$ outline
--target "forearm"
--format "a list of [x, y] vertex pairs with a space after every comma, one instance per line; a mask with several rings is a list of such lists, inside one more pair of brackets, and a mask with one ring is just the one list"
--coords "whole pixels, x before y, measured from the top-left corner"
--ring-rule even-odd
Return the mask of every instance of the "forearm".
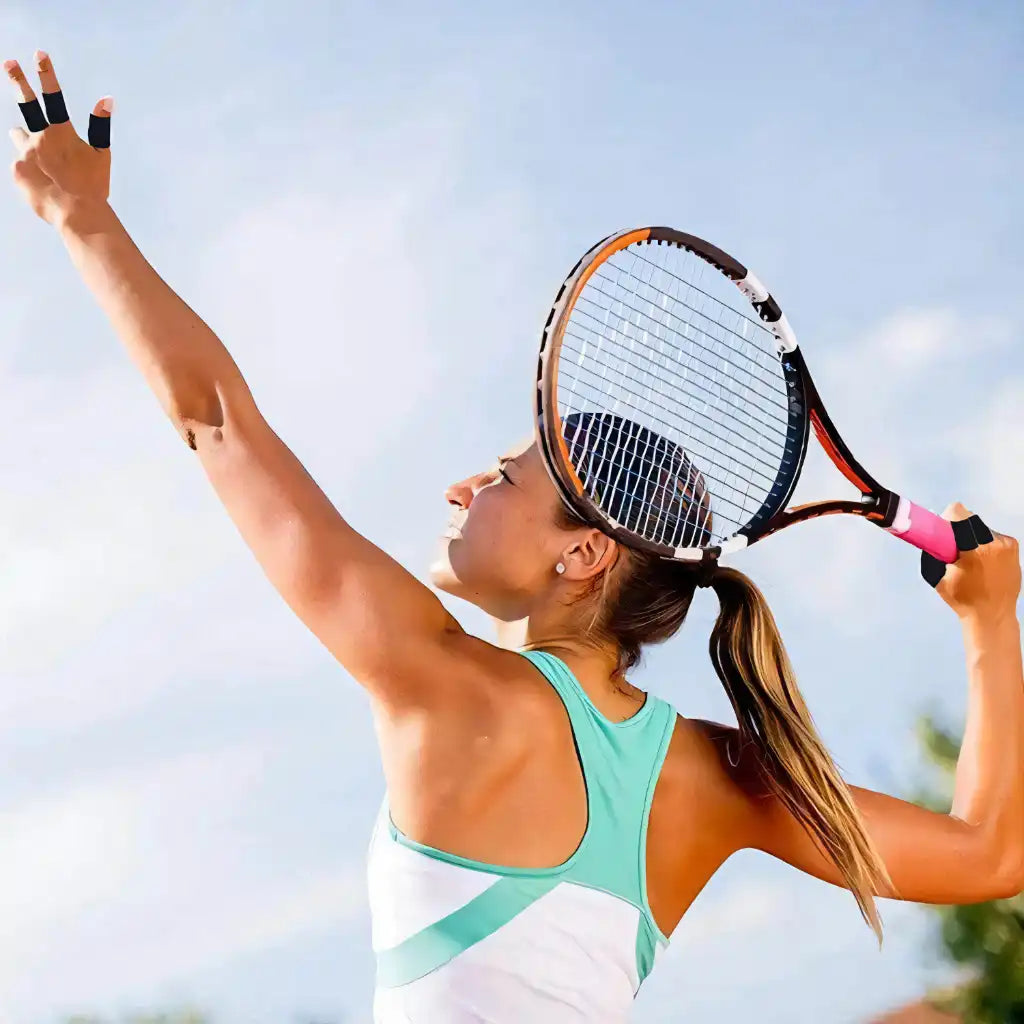
[[952, 814], [975, 827], [985, 852], [985, 862], [993, 865], [994, 870], [1016, 872], [1024, 865], [1024, 673], [1022, 667], [1020, 626], [1010, 611], [1003, 619], [964, 619], [963, 630], [968, 672], [969, 700], [966, 727], [956, 773]]
[[220, 398], [229, 388], [246, 387], [239, 370], [225, 347], [198, 315], [164, 282], [135, 245], [109, 204], [90, 204], [69, 210], [56, 226], [76, 268], [110, 320], [116, 332], [180, 434], [186, 435], [188, 422], [219, 425]]

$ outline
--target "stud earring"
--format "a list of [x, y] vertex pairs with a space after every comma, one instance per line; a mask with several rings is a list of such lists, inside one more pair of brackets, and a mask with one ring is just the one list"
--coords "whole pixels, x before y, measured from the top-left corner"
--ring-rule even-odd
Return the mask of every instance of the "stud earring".
[[559, 575], [564, 574], [565, 570], [565, 565], [561, 562], [556, 564], [555, 570]]

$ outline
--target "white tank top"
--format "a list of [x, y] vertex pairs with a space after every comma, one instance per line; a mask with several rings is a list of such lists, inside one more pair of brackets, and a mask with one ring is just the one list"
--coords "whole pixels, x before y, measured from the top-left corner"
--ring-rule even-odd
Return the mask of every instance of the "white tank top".
[[567, 708], [587, 789], [588, 823], [579, 847], [563, 865], [542, 870], [509, 868], [477, 862], [418, 844], [396, 830], [385, 799], [370, 843], [368, 873], [373, 945], [378, 961], [373, 1021], [377, 1024], [617, 1024], [628, 1020], [634, 996], [668, 941], [654, 922], [646, 892], [646, 832], [654, 789], [677, 718], [671, 705], [650, 695], [636, 716], [616, 724], [600, 713], [562, 660], [543, 652], [525, 653], [556, 690]]

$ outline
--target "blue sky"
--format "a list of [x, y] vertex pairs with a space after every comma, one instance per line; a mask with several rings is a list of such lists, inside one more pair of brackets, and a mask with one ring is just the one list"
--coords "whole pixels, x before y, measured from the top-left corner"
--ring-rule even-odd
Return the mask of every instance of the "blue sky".
[[[50, 50], [79, 130], [100, 95], [115, 95], [113, 205], [145, 255], [228, 344], [267, 416], [351, 522], [421, 575], [446, 516], [442, 489], [530, 431], [529, 390], [539, 328], [564, 273], [593, 241], [621, 227], [663, 222], [713, 239], [753, 267], [781, 299], [833, 414], [868, 467], [927, 506], [962, 499], [1008, 533], [1024, 528], [1024, 366], [1013, 308], [1022, 269], [1021, 9], [1012, 3], [438, 4], [301, 3], [104, 5], [102, 14], [71, 3], [0, 4], [3, 58]], [[62, 1013], [194, 1002], [227, 1024], [292, 1020], [300, 1014], [368, 1020], [372, 968], [363, 877], [366, 840], [383, 788], [363, 695], [274, 594], [74, 272], [60, 243], [10, 189], [0, 207], [0, 394], [8, 430], [0, 467], [0, 1021], [51, 1023]], [[734, 560], [766, 589], [818, 724], [850, 782], [898, 792], [915, 779], [914, 718], [927, 706], [962, 717], [966, 696], [957, 624], [919, 578], [915, 554], [865, 524], [831, 517], [779, 536]], [[881, 954], [850, 897], [757, 854], [735, 856], [701, 895], [637, 1002], [637, 1021], [744, 1020], [854, 1024], [946, 977], [927, 954], [928, 916], [914, 907], [886, 903], [887, 943]], [[633, 678], [691, 715], [732, 720], [705, 651], [715, 602], [702, 594], [686, 627]], [[819, 460], [808, 465], [804, 496], [824, 496], [843, 483]], [[475, 610], [451, 605], [469, 629], [490, 628]]]

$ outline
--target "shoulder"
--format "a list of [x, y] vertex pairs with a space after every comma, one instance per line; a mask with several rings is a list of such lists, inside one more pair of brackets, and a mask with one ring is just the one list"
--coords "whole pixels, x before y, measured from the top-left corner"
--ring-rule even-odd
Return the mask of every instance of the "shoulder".
[[748, 844], [752, 839], [759, 808], [771, 793], [759, 750], [752, 741], [744, 741], [736, 727], [699, 719], [687, 718], [677, 714], [673, 735], [659, 779], [656, 794], [658, 810], [692, 823], [694, 813], [699, 812], [703, 826], [712, 828], [727, 851], [724, 856]]
[[756, 785], [750, 781], [757, 776], [752, 751], [743, 749], [737, 728], [677, 715], [672, 738], [655, 790], [650, 814], [646, 852], [648, 895], [656, 919], [667, 935], [719, 867], [738, 850], [751, 846], [756, 835]]
[[515, 651], [500, 647], [467, 633], [454, 632], [445, 638], [443, 655], [432, 666], [439, 688], [433, 708], [442, 716], [486, 721], [497, 730], [528, 736], [523, 730], [543, 728], [544, 724], [557, 725], [565, 716], [563, 707], [556, 691], [543, 674], [528, 658]]

